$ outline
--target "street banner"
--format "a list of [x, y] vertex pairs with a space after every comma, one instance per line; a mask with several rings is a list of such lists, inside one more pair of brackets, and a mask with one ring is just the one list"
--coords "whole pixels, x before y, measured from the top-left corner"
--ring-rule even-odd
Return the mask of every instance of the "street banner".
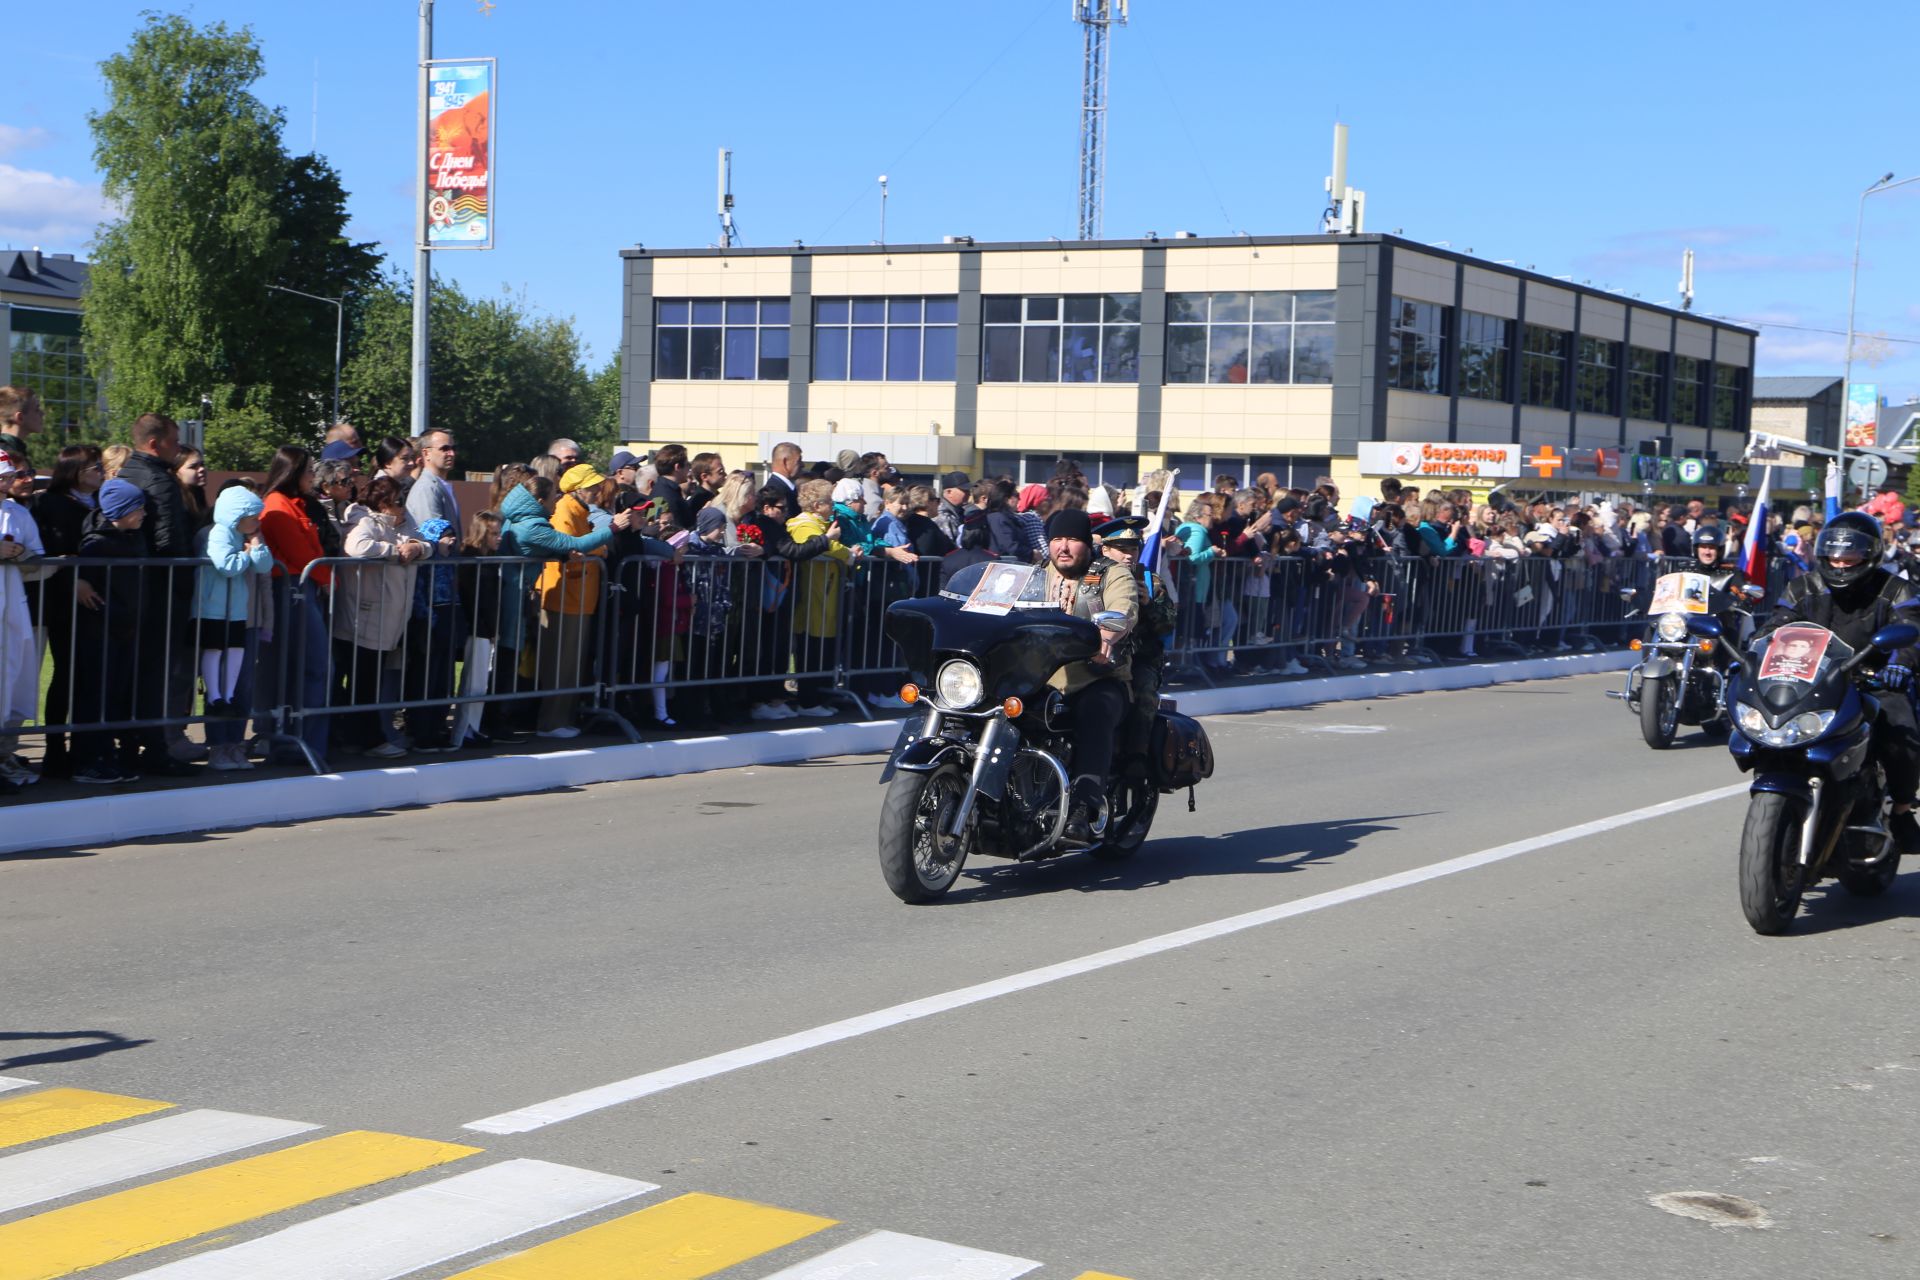
[[430, 249], [490, 249], [494, 247], [494, 191], [491, 157], [494, 123], [496, 64], [495, 59], [437, 60], [429, 63], [427, 156], [428, 208], [425, 242]]
[[1877, 444], [1878, 391], [1877, 384], [1850, 384], [1848, 388], [1845, 422], [1845, 445], [1846, 449], [1871, 448]]

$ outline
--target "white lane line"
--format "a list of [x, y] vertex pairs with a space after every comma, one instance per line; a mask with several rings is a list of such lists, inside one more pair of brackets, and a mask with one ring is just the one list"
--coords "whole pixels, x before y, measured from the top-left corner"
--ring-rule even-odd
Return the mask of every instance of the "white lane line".
[[35, 1086], [38, 1082], [22, 1078], [0, 1076], [0, 1092]]
[[1012, 1280], [1037, 1269], [1041, 1263], [1006, 1255], [984, 1252], [929, 1239], [882, 1231], [770, 1275], [765, 1280], [841, 1280], [845, 1277], [871, 1275], [877, 1280]]
[[0, 1214], [313, 1130], [314, 1124], [211, 1110], [195, 1110], [105, 1133], [95, 1134], [0, 1158]]
[[526, 1132], [602, 1109], [816, 1048], [1112, 966], [1423, 883], [1746, 793], [1749, 784], [1741, 782], [1273, 906], [894, 1006], [470, 1122], [466, 1129], [498, 1134]]
[[134, 1280], [390, 1280], [497, 1243], [658, 1189], [656, 1184], [530, 1159], [513, 1159], [316, 1218], [254, 1240], [138, 1273]]

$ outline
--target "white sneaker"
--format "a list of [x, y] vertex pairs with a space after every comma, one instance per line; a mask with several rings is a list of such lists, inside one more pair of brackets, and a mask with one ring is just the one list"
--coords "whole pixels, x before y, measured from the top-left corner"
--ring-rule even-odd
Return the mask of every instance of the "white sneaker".
[[403, 757], [408, 754], [405, 748], [394, 742], [383, 742], [364, 750], [363, 755], [369, 758], [382, 759], [394, 759]]
[[884, 709], [904, 709], [908, 704], [896, 695], [870, 695], [866, 700], [871, 706]]
[[1348, 656], [1338, 659], [1334, 664], [1338, 670], [1358, 670], [1365, 669], [1367, 664], [1364, 660], [1355, 656]]
[[581, 732], [576, 726], [563, 726], [558, 728], [538, 732], [536, 736], [542, 739], [555, 740], [568, 740], [579, 737]]
[[812, 718], [830, 718], [838, 714], [833, 708], [826, 706], [804, 706], [797, 709], [796, 714], [803, 717]]
[[1308, 674], [1308, 669], [1297, 659], [1290, 659], [1287, 664], [1278, 670], [1278, 674], [1286, 676], [1298, 676]]
[[771, 704], [761, 704], [750, 708], [749, 715], [750, 720], [765, 722], [775, 722], [795, 718], [796, 714], [792, 709], [783, 705]]
[[0, 777], [17, 787], [32, 786], [40, 781], [40, 775], [25, 767], [14, 763], [12, 759], [0, 759]]

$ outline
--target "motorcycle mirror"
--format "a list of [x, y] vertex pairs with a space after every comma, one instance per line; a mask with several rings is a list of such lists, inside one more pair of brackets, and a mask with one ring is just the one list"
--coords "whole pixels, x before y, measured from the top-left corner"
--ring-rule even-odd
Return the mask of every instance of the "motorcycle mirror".
[[1882, 629], [1873, 636], [1871, 643], [1876, 650], [1889, 651], [1911, 646], [1920, 640], [1920, 628], [1910, 623], [1894, 623]]
[[1092, 621], [1104, 631], [1118, 633], [1127, 630], [1128, 622], [1125, 614], [1115, 611], [1101, 611], [1093, 615]]
[[1758, 601], [1764, 599], [1766, 592], [1764, 588], [1756, 584], [1748, 584], [1742, 590], [1743, 594], [1750, 600]]

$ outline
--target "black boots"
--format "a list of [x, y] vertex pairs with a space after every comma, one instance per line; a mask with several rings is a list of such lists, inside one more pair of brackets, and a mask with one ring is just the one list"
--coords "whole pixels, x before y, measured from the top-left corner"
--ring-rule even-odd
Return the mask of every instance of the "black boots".
[[1089, 776], [1083, 776], [1075, 780], [1069, 798], [1069, 813], [1063, 836], [1064, 841], [1084, 846], [1094, 844], [1105, 834], [1108, 814], [1103, 781]]

